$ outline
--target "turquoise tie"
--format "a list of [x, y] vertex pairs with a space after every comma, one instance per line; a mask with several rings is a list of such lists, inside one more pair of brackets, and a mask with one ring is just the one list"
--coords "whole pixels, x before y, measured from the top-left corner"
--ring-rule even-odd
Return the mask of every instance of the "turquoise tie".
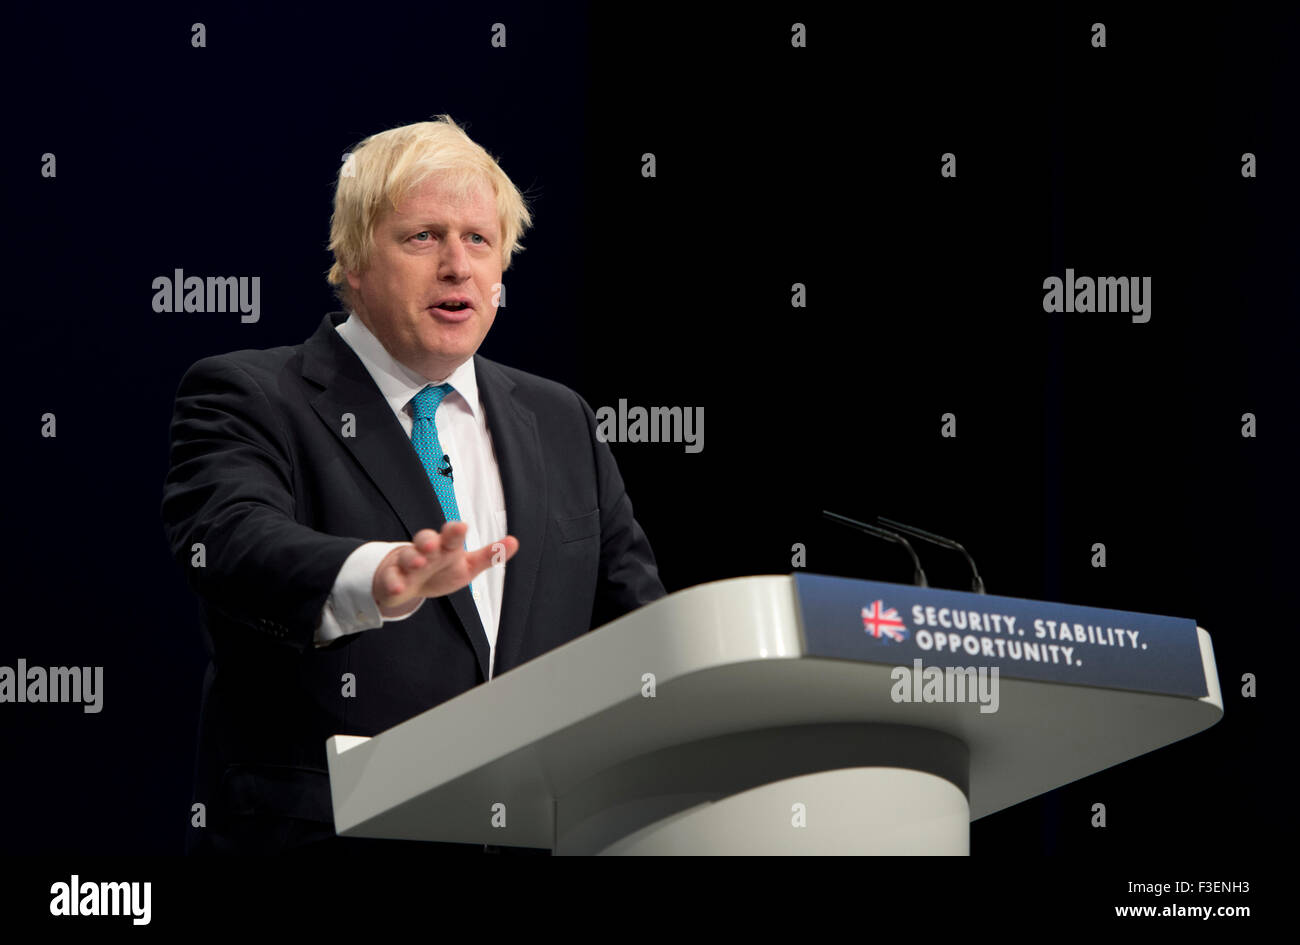
[[413, 416], [412, 442], [439, 500], [447, 522], [460, 520], [451, 474], [451, 465], [440, 444], [434, 418], [437, 408], [447, 394], [453, 389], [451, 385], [445, 383], [439, 386], [430, 385], [421, 390], [412, 400]]

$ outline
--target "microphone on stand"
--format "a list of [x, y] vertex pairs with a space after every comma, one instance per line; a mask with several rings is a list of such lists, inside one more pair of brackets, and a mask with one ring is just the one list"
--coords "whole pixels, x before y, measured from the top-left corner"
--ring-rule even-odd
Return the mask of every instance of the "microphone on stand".
[[972, 572], [972, 589], [976, 594], [986, 594], [984, 583], [976, 568], [973, 558], [959, 542], [927, 531], [920, 528], [895, 521], [881, 516], [877, 516], [877, 522], [891, 528], [914, 536], [937, 545], [961, 552]]
[[901, 535], [883, 528], [860, 522], [826, 510], [822, 510], [824, 515], [837, 522], [879, 538], [901, 545], [907, 552], [911, 558], [914, 566], [914, 584], [921, 587], [929, 587], [928, 582], [917, 555], [909, 542]]

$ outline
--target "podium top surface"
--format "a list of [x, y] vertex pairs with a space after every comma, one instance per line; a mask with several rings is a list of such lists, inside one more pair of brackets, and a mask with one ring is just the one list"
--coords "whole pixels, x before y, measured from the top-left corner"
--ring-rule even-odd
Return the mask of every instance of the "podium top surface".
[[[1223, 711], [1210, 636], [1197, 626], [1167, 628], [1182, 657], [1200, 655], [1194, 679], [1170, 680], [1155, 659], [1104, 670], [1100, 639], [1073, 644], [1088, 655], [1087, 669], [1056, 679], [1023, 677], [1039, 670], [1010, 667], [1005, 645], [987, 666], [1002, 669], [995, 681], [991, 672], [959, 701], [961, 682], [926, 658], [920, 667], [902, 649], [879, 654], [829, 646], [822, 617], [791, 575], [733, 578], [684, 589], [586, 634], [372, 738], [337, 736], [327, 741], [336, 828], [340, 834], [550, 846], [554, 802], [600, 772], [654, 751], [723, 735], [802, 725], [867, 722], [932, 729], [958, 738], [970, 748], [969, 816], [982, 817], [1202, 731], [1217, 722]], [[923, 602], [917, 616], [934, 624], [929, 640], [937, 660], [938, 604], [967, 599], [974, 612], [993, 598], [862, 581], [845, 583], [860, 593], [862, 612], [844, 633], [879, 632], [878, 592], [885, 587], [901, 600]], [[498, 798], [512, 813], [510, 836], [491, 831], [477, 814], [489, 798]], [[1126, 629], [1169, 618], [1127, 614]], [[1063, 605], [1018, 600], [1016, 604], [1061, 612]], [[901, 607], [895, 617], [906, 625], [913, 611]], [[967, 651], [955, 643], [949, 667]], [[926, 615], [924, 604], [932, 596], [937, 609]], [[1143, 629], [1154, 642], [1165, 630]], [[1203, 696], [1181, 693], [1194, 683]], [[820, 626], [804, 626], [811, 613]]]

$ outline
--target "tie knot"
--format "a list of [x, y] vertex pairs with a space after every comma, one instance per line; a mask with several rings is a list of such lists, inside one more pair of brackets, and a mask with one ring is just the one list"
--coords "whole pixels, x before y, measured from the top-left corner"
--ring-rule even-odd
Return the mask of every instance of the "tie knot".
[[427, 386], [415, 395], [412, 400], [413, 415], [415, 419], [428, 419], [432, 420], [439, 405], [447, 394], [453, 389], [449, 383], [435, 386], [431, 385]]

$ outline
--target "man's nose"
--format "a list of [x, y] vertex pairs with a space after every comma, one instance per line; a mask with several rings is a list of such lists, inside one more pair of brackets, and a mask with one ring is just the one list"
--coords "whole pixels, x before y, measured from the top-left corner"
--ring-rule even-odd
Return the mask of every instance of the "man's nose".
[[444, 278], [450, 276], [460, 279], [467, 278], [470, 274], [469, 256], [467, 250], [459, 240], [446, 240], [441, 250], [439, 260], [439, 275]]

